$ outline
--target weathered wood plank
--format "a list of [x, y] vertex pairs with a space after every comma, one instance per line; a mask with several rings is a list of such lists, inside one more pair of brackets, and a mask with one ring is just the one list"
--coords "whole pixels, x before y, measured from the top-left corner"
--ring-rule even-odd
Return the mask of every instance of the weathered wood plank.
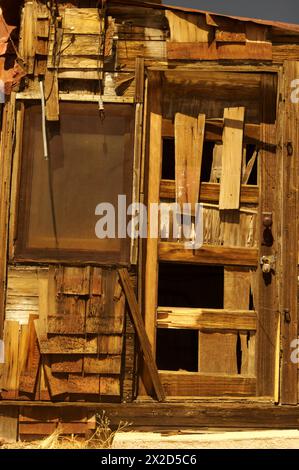
[[282, 173], [280, 186], [281, 190], [280, 197], [283, 202], [282, 209], [282, 237], [281, 241], [282, 249], [282, 311], [281, 334], [283, 354], [282, 358], [281, 381], [281, 403], [294, 405], [298, 403], [298, 365], [291, 360], [292, 349], [291, 344], [298, 335], [298, 265], [298, 225], [299, 197], [299, 159], [298, 155], [299, 149], [299, 103], [291, 100], [293, 90], [292, 81], [298, 79], [299, 73], [299, 62], [287, 61], [284, 65], [283, 80], [284, 86], [283, 95], [285, 128], [283, 130], [281, 145]]
[[0, 386], [2, 398], [16, 399], [17, 395], [18, 377], [18, 369], [19, 347], [19, 323], [16, 321], [5, 321], [4, 330], [4, 363], [1, 368], [0, 373]]
[[89, 376], [85, 376], [70, 374], [68, 380], [68, 389], [69, 393], [74, 394], [100, 394], [100, 383], [99, 376], [93, 375]]
[[21, 371], [19, 388], [20, 392], [22, 392], [30, 394], [34, 394], [35, 392], [40, 364], [40, 354], [37, 336], [35, 328], [35, 321], [37, 317], [36, 315], [30, 315], [29, 319], [28, 328], [28, 339], [26, 355], [26, 360], [24, 360], [24, 365], [22, 371]]
[[[255, 294], [256, 309], [258, 313], [260, 326], [257, 331], [256, 343], [257, 361], [257, 396], [274, 396], [274, 390], [277, 330], [279, 310], [278, 297], [278, 275], [271, 276], [271, 283], [269, 276], [263, 274], [262, 269], [258, 269], [256, 273], [257, 288]], [[259, 252], [258, 257], [276, 255], [279, 249], [280, 227], [280, 209], [282, 197], [279, 193], [279, 180], [280, 170], [279, 160], [276, 153], [264, 148], [259, 154], [260, 193], [259, 230]], [[262, 118], [261, 133], [261, 140], [269, 145], [276, 141], [276, 135], [272, 134], [276, 128], [274, 123], [277, 103], [276, 88], [276, 77], [266, 73], [262, 79], [262, 87], [261, 114]], [[273, 213], [273, 220], [272, 233], [275, 234], [273, 242], [265, 243], [263, 217], [264, 212]], [[276, 117], [277, 123], [282, 123], [282, 120]]]
[[66, 356], [66, 357], [62, 354], [60, 355], [54, 355], [51, 359], [51, 369], [53, 373], [81, 373], [83, 370], [83, 359], [82, 357], [74, 356], [75, 357]]
[[[257, 317], [256, 312], [248, 310], [238, 310], [227, 307], [226, 309], [221, 310], [189, 308], [167, 307], [158, 307], [157, 316], [157, 326], [161, 328], [195, 329], [204, 330], [246, 330], [255, 331], [257, 327]], [[236, 295], [236, 291], [234, 291], [234, 295]]]
[[248, 378], [240, 375], [214, 374], [189, 373], [167, 372], [160, 372], [159, 375], [163, 384], [167, 396], [200, 396], [204, 397], [211, 396], [254, 396], [256, 389], [256, 379], [252, 378]]
[[58, 76], [56, 70], [51, 70], [47, 68], [45, 76], [45, 91], [46, 113], [46, 119], [49, 121], [59, 121], [59, 95]]
[[168, 60], [217, 60], [235, 59], [242, 60], [264, 60], [271, 61], [273, 56], [272, 51], [272, 43], [262, 43], [257, 47], [256, 43], [247, 42], [243, 44], [230, 44], [220, 43], [216, 45], [215, 41], [211, 43], [200, 42], [196, 43], [186, 42], [179, 43], [171, 42], [167, 42], [167, 56]]
[[100, 380], [100, 395], [103, 396], [119, 396], [120, 394], [120, 379], [115, 377], [102, 377], [101, 375]]
[[[200, 196], [199, 198], [200, 202], [219, 202], [220, 188], [220, 184], [214, 183], [208, 183], [202, 182], [200, 189]], [[245, 186], [241, 186], [240, 202], [243, 204], [258, 204], [259, 190], [257, 186], [243, 185]], [[160, 199], [175, 199], [175, 180], [161, 180], [160, 191]]]
[[245, 112], [245, 108], [241, 107], [237, 108], [226, 108], [224, 111], [223, 149], [222, 150], [222, 171], [220, 191], [219, 206], [220, 210], [228, 210], [239, 209], [240, 203], [241, 171], [242, 166], [243, 144], [243, 132]]
[[90, 267], [65, 267], [60, 269], [62, 270], [61, 274], [57, 278], [57, 292], [70, 295], [79, 295], [83, 296], [89, 294], [90, 274]]
[[209, 246], [207, 245], [197, 250], [185, 249], [184, 243], [170, 242], [159, 242], [159, 260], [162, 261], [174, 262], [191, 263], [217, 264], [224, 265], [251, 266], [256, 266], [258, 262], [258, 253], [257, 249], [253, 248], [224, 247], [220, 246]]
[[57, 300], [57, 312], [55, 316], [49, 315], [48, 318], [48, 328], [47, 330], [49, 334], [68, 334], [72, 335], [77, 334], [85, 334], [85, 313], [86, 303], [84, 299], [79, 298], [72, 296], [60, 295]]
[[178, 204], [191, 203], [193, 208], [198, 201], [199, 196], [201, 168], [204, 137], [205, 119], [205, 115], [199, 115], [197, 119], [180, 113], [176, 113], [175, 118], [175, 165], [176, 187], [176, 201]]
[[[149, 134], [148, 160], [149, 164], [148, 173], [148, 193], [147, 198], [148, 208], [152, 204], [159, 203], [160, 197], [160, 184], [162, 169], [162, 113], [161, 76], [159, 72], [150, 74], [148, 85], [148, 102]], [[145, 320], [144, 318], [146, 332], [154, 355], [155, 354], [156, 344], [156, 319], [157, 297], [158, 269], [158, 235], [150, 233], [150, 229], [154, 224], [154, 217], [148, 216], [148, 233], [146, 250], [145, 271], [145, 292], [144, 296], [145, 310]], [[143, 380], [146, 381], [146, 371], [143, 375]], [[151, 387], [151, 382], [149, 379], [147, 386]]]
[[90, 357], [84, 357], [84, 373], [91, 374], [120, 374], [121, 368], [121, 355], [110, 355], [112, 356]]

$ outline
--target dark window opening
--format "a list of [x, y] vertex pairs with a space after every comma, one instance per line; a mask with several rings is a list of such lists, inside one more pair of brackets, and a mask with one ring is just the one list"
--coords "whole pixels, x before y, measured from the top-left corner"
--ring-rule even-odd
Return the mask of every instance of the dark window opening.
[[159, 268], [158, 293], [158, 306], [200, 308], [208, 308], [223, 309], [224, 285], [224, 268], [220, 266], [208, 266], [202, 265], [198, 266], [182, 264], [160, 263]]
[[[257, 155], [253, 164], [250, 175], [246, 184], [251, 185], [257, 185], [258, 183], [258, 155]], [[247, 144], [246, 147], [246, 167], [255, 154], [257, 150], [255, 145], [253, 144]]]
[[241, 374], [242, 360], [242, 353], [241, 340], [239, 332], [237, 336], [236, 348], [236, 352], [237, 368], [237, 373], [240, 374]]
[[171, 180], [175, 180], [175, 142], [173, 138], [163, 138], [163, 147], [162, 170], [162, 179]]
[[203, 154], [201, 172], [201, 182], [210, 182], [213, 160], [213, 154], [215, 143], [213, 142], [204, 142], [203, 150]]
[[175, 371], [182, 370], [190, 372], [198, 372], [198, 342], [199, 332], [195, 330], [157, 329], [157, 351], [156, 356], [157, 366], [159, 370], [168, 370]]
[[253, 295], [252, 291], [250, 291], [249, 304], [249, 310], [255, 310]]

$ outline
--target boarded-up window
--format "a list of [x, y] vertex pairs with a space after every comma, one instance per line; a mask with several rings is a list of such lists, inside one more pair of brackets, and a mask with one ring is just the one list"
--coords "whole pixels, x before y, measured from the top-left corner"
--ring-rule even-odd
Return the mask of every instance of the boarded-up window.
[[126, 263], [129, 259], [129, 240], [117, 238], [118, 226], [116, 219], [116, 238], [98, 239], [95, 232], [96, 223], [100, 217], [95, 214], [96, 205], [105, 202], [110, 203], [114, 206], [117, 217], [118, 195], [127, 195], [127, 205], [131, 203], [132, 184], [134, 109], [129, 105], [105, 105], [105, 119], [101, 121], [97, 104], [61, 103], [60, 108], [60, 123], [47, 123], [49, 154], [49, 160], [43, 158], [43, 147], [41, 127], [41, 108], [39, 104], [32, 104], [26, 107], [24, 125], [22, 165], [18, 231], [16, 259], [34, 259], [94, 261], [109, 263]]

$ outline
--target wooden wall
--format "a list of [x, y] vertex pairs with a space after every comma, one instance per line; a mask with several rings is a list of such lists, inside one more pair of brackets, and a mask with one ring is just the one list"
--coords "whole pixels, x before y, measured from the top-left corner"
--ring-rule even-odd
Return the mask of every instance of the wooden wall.
[[[299, 37], [296, 33], [247, 22], [238, 22], [215, 15], [190, 14], [155, 8], [139, 7], [109, 2], [107, 11], [100, 13], [87, 2], [82, 9], [74, 2], [59, 2], [60, 19], [55, 25], [44, 2], [26, 2], [22, 13], [19, 52], [26, 64], [27, 72], [17, 95], [13, 94], [9, 103], [5, 105], [1, 144], [2, 155], [13, 156], [15, 99], [39, 98], [38, 78], [43, 76], [45, 81], [47, 120], [59, 120], [59, 100], [63, 99], [98, 102], [100, 90], [105, 101], [141, 104], [140, 93], [140, 75], [136, 74], [136, 58], [143, 59], [145, 67], [199, 68], [219, 65], [244, 68], [250, 72], [256, 67], [264, 71], [282, 63], [285, 59], [299, 60]], [[16, 208], [9, 205], [11, 170], [10, 161], [8, 157], [5, 164], [1, 164], [0, 247], [1, 251], [0, 280], [5, 289], [0, 292], [0, 317], [5, 318], [4, 334], [6, 359], [4, 365], [0, 365], [1, 375], [2, 398], [40, 400], [55, 400], [62, 396], [67, 400], [116, 400], [131, 401], [136, 395], [136, 351], [135, 331], [125, 307], [123, 294], [115, 269], [92, 267], [14, 265], [13, 258], [6, 228]], [[226, 243], [249, 248], [255, 248], [255, 234], [257, 194], [256, 189], [241, 187], [242, 219], [244, 223], [243, 238], [227, 229], [230, 221], [220, 221], [217, 209], [207, 206], [205, 210], [208, 222], [205, 232], [205, 244], [220, 245]], [[174, 135], [173, 121], [175, 112], [184, 110], [184, 92], [172, 72], [164, 77], [163, 116], [162, 126], [165, 137]], [[262, 79], [262, 72], [244, 83], [247, 99], [244, 105], [249, 110], [243, 138], [253, 143], [260, 130], [259, 97], [258, 92]], [[223, 134], [211, 121], [228, 105], [233, 91], [225, 72], [221, 84], [224, 96], [213, 96], [217, 105], [212, 108], [206, 107], [207, 131], [210, 136], [214, 133]], [[160, 199], [172, 200], [175, 196], [174, 182], [163, 180], [160, 187]], [[201, 190], [206, 204], [215, 203], [207, 186], [203, 184]], [[137, 281], [138, 272], [135, 267], [132, 271], [133, 284], [143, 292]], [[179, 86], [181, 95], [174, 108], [172, 103]], [[138, 124], [142, 129], [143, 109], [139, 107]], [[192, 76], [186, 74], [186, 84], [192, 85]], [[204, 87], [207, 77], [203, 73], [200, 84]], [[143, 195], [143, 184], [137, 191]], [[143, 267], [139, 268], [139, 282]]]

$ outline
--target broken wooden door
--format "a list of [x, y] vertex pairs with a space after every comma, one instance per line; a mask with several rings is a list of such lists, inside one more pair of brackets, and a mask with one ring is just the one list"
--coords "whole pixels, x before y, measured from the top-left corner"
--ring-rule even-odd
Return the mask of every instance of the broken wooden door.
[[[242, 397], [262, 396], [273, 397], [277, 395], [277, 368], [279, 364], [279, 317], [277, 305], [277, 281], [275, 275], [275, 259], [279, 221], [276, 190], [278, 186], [275, 136], [276, 116], [277, 74], [228, 72], [219, 67], [213, 71], [149, 72], [149, 143], [148, 204], [162, 202], [172, 208], [174, 202], [179, 205], [179, 216], [183, 214], [182, 204], [201, 202], [203, 209], [203, 243], [202, 247], [186, 248], [185, 238], [172, 231], [173, 225], [177, 224], [177, 213], [168, 217], [170, 230], [160, 230], [159, 238], [148, 238], [145, 277], [145, 326], [152, 345], [163, 385], [167, 396], [223, 396]], [[160, 228], [166, 221], [160, 215]]]

